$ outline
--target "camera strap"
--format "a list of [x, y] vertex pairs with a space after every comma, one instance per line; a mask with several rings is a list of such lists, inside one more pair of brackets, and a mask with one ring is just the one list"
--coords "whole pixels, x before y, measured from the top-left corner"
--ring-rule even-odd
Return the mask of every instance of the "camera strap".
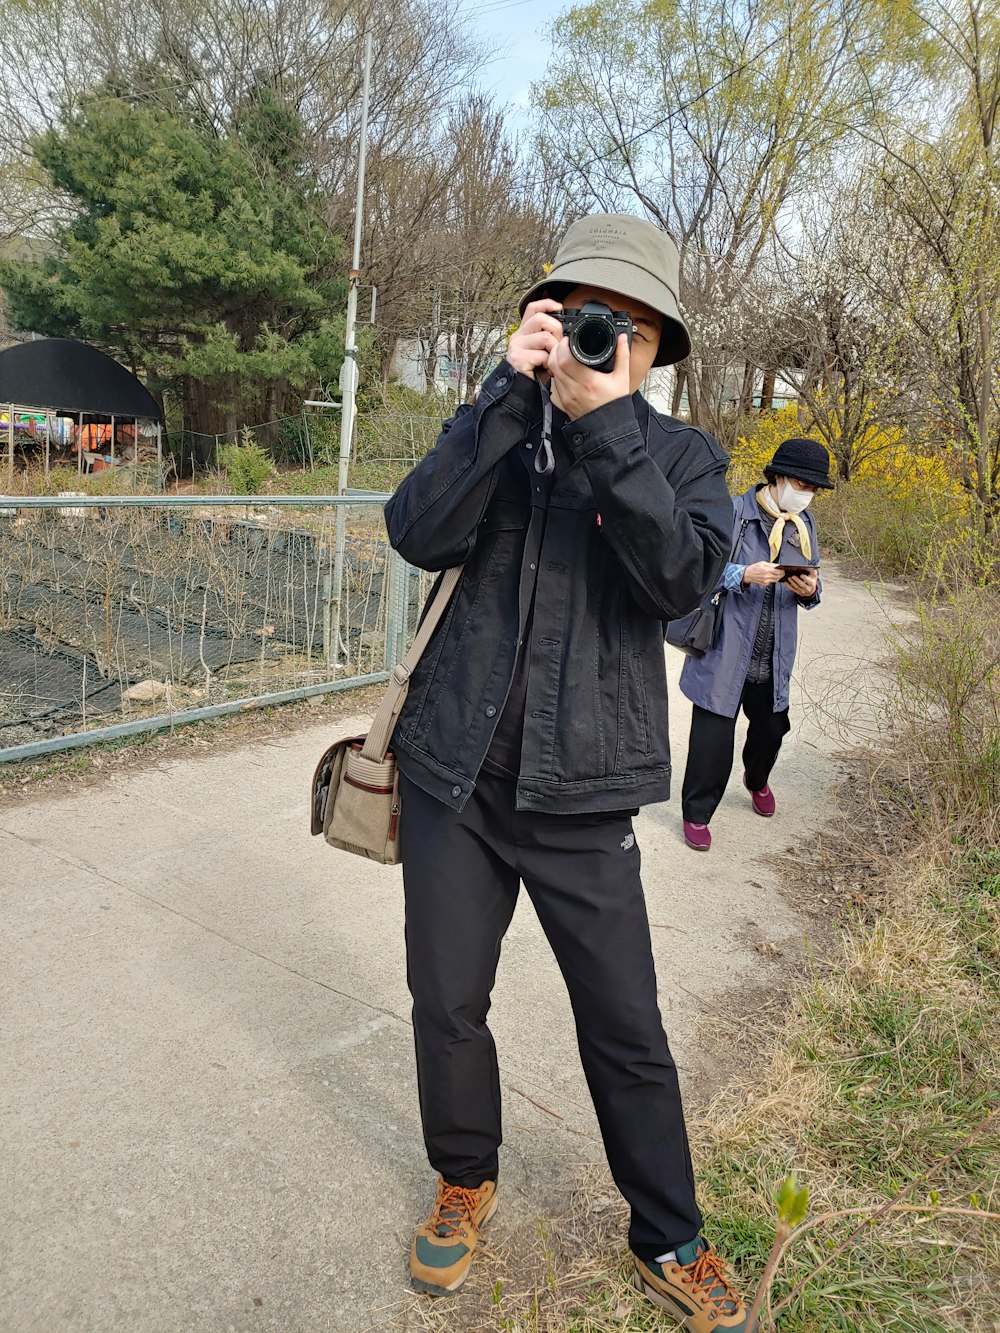
[[535, 471], [542, 475], [549, 475], [554, 471], [555, 461], [551, 442], [552, 434], [552, 409], [550, 393], [548, 385], [539, 381], [543, 412], [542, 420], [540, 446], [535, 455], [534, 462]]
[[[555, 461], [552, 446], [552, 409], [549, 385], [538, 379], [542, 402], [542, 420], [540, 446], [534, 457], [534, 468], [540, 475], [549, 475], [554, 471]], [[645, 417], [641, 424], [645, 451], [649, 453], [650, 409], [648, 403], [642, 400], [645, 411]]]

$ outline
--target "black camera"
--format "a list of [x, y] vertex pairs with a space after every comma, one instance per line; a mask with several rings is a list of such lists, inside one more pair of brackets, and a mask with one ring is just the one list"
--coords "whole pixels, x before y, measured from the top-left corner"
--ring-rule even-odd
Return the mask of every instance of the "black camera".
[[603, 373], [610, 373], [614, 368], [618, 338], [621, 333], [625, 333], [631, 348], [633, 325], [630, 313], [623, 311], [612, 311], [610, 307], [600, 302], [588, 302], [579, 308], [567, 308], [555, 315], [562, 323], [572, 355], [581, 363]]

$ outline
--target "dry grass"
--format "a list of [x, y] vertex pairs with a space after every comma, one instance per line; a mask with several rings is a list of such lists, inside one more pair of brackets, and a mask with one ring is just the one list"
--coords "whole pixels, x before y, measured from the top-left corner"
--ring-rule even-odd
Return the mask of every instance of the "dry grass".
[[335, 517], [330, 510], [236, 512], [207, 503], [194, 509], [92, 508], [75, 513], [72, 505], [14, 513], [5, 508], [0, 533], [0, 743], [7, 748], [136, 718], [143, 711], [121, 698], [131, 686], [150, 679], [160, 685], [158, 713], [213, 705], [382, 671], [388, 633], [402, 628], [397, 608], [411, 615], [414, 589], [390, 560], [378, 506], [352, 506], [347, 515], [339, 662], [335, 670], [327, 662], [334, 613]]
[[121, 464], [90, 474], [78, 472], [73, 459], [53, 463], [50, 471], [46, 473], [42, 464], [33, 462], [29, 467], [16, 470], [11, 484], [5, 471], [0, 487], [3, 494], [13, 496], [54, 496], [65, 491], [74, 491], [89, 495], [112, 495], [151, 494], [158, 490], [155, 464]]

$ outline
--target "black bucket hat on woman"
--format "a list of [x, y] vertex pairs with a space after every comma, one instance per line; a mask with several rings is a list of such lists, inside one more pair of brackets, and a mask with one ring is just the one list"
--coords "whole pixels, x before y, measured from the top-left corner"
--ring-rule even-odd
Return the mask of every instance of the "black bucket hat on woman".
[[578, 220], [569, 227], [558, 248], [551, 271], [531, 287], [518, 305], [522, 316], [528, 303], [553, 290], [559, 291], [558, 300], [571, 288], [578, 285], [596, 286], [640, 302], [661, 314], [665, 322], [653, 366], [671, 365], [690, 355], [690, 339], [679, 309], [679, 254], [671, 237], [645, 219], [629, 215], [597, 214]]
[[793, 437], [785, 440], [779, 445], [765, 469], [765, 475], [790, 477], [820, 488], [833, 489], [833, 483], [829, 480], [830, 456], [825, 446], [813, 439]]

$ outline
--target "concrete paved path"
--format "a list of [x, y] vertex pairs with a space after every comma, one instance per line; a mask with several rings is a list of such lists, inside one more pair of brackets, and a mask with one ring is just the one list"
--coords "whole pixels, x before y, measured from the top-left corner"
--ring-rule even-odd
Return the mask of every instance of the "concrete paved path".
[[[326, 740], [325, 724], [227, 752], [179, 759], [74, 792], [0, 808], [0, 914], [4, 960], [0, 976], [0, 1329], [23, 1331], [326, 1330], [338, 1333], [384, 1328], [405, 1284], [405, 1254], [433, 1188], [419, 1133], [402, 943], [400, 873], [333, 852], [306, 834], [306, 793], [313, 764]], [[667, 1031], [689, 1088], [701, 1065], [696, 1026], [733, 987], [764, 982], [775, 964], [753, 946], [769, 942], [794, 953], [805, 928], [762, 859], [822, 825], [838, 769], [824, 711], [841, 684], [856, 683], [879, 648], [884, 613], [865, 587], [832, 574], [821, 609], [805, 617], [790, 736], [774, 781], [782, 816], [768, 823], [753, 816], [737, 775], [713, 824], [717, 847], [707, 858], [686, 850], [679, 835], [679, 801], [645, 810], [637, 823]], [[505, 1101], [504, 1215], [510, 1225], [562, 1206], [581, 1165], [601, 1155], [565, 992], [538, 925], [523, 895], [504, 949], [492, 1018], [502, 1063]], [[683, 770], [690, 707], [672, 690], [676, 790]], [[674, 682], [681, 658], [667, 655]]]

